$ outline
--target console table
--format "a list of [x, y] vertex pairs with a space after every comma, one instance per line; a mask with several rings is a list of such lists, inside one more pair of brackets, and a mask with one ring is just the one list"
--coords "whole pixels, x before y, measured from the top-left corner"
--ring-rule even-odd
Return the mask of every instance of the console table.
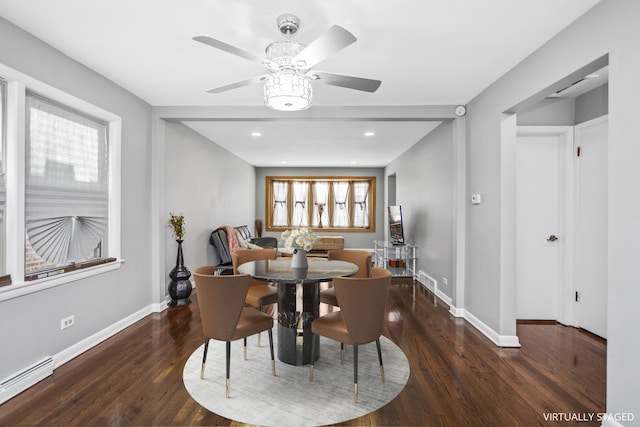
[[411, 278], [415, 281], [417, 278], [417, 255], [418, 247], [411, 244], [404, 244], [400, 245], [392, 244], [386, 241], [374, 241], [374, 245], [373, 262], [376, 267], [384, 268], [390, 270], [393, 277], [407, 277]]

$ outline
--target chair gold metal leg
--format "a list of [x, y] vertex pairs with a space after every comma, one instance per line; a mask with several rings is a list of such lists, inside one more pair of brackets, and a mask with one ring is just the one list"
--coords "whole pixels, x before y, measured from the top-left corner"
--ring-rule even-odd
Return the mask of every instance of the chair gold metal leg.
[[344, 358], [345, 354], [344, 343], [341, 343], [341, 365], [344, 365]]
[[276, 376], [276, 371], [275, 362], [276, 361], [272, 360], [272, 375], [275, 376]]
[[354, 381], [354, 403], [358, 403], [358, 345], [353, 344], [353, 355], [354, 377], [353, 375]]
[[203, 379], [204, 375], [205, 367], [205, 363], [203, 362], [201, 366], [201, 370], [200, 379]]
[[247, 359], [247, 338], [246, 336], [243, 340], [243, 354], [245, 362]]
[[313, 382], [314, 366], [312, 363], [310, 366], [309, 381], [312, 382]]
[[226, 380], [226, 398], [229, 398], [230, 394], [230, 380], [228, 377]]
[[385, 383], [384, 367], [381, 364], [380, 367], [380, 371], [383, 384], [384, 383]]

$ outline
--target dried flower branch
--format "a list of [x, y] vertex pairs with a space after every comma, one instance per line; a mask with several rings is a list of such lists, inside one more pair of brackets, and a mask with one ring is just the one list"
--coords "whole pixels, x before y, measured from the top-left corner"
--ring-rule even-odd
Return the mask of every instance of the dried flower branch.
[[178, 215], [170, 212], [170, 218], [168, 226], [172, 229], [174, 235], [177, 239], [182, 240], [184, 236], [185, 232], [185, 227], [184, 223], [185, 223], [184, 215], [181, 213]]

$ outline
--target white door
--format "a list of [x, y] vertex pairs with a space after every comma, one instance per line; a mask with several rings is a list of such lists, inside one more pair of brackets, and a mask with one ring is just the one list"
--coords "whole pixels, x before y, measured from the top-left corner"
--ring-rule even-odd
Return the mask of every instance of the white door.
[[558, 228], [559, 220], [560, 135], [525, 135], [519, 134], [516, 141], [516, 319], [558, 320], [558, 304], [560, 271], [558, 242], [554, 237], [561, 238]]
[[576, 159], [576, 234], [575, 257], [575, 288], [578, 293], [577, 315], [578, 319], [578, 326], [602, 337], [607, 338], [607, 244], [608, 240], [607, 223], [608, 201], [608, 126], [607, 117], [602, 117], [577, 126], [575, 132], [575, 142], [581, 153]]

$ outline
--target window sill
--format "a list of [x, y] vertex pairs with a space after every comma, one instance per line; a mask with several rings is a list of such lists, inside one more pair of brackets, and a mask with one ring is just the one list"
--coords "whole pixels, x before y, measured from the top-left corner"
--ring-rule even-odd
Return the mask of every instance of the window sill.
[[20, 297], [26, 295], [55, 287], [79, 280], [105, 273], [111, 271], [119, 269], [124, 262], [123, 258], [109, 263], [102, 264], [73, 271], [63, 274], [35, 280], [18, 282], [15, 282], [11, 285], [0, 288], [0, 302]]

